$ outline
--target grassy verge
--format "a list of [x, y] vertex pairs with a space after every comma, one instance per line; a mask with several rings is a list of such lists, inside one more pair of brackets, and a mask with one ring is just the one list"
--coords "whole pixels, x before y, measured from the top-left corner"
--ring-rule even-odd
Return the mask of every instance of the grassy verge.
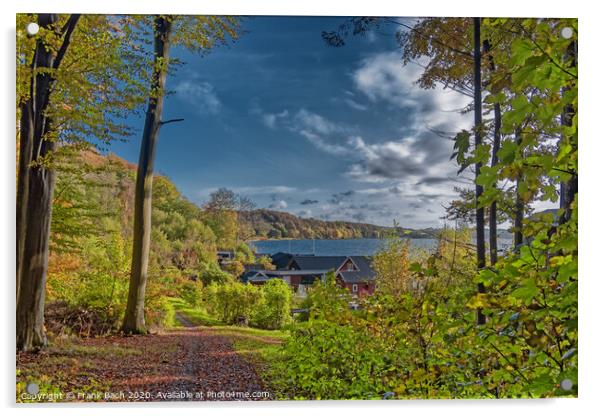
[[[170, 298], [170, 301], [173, 306], [175, 312], [179, 313], [195, 325], [210, 327], [214, 333], [227, 337], [231, 340], [234, 350], [254, 366], [265, 384], [269, 387], [269, 382], [267, 375], [271, 365], [277, 357], [278, 349], [288, 336], [288, 332], [281, 330], [267, 330], [242, 326], [230, 325], [225, 325], [220, 321], [210, 316], [202, 308], [193, 308], [181, 299], [174, 298]], [[175, 326], [182, 326], [179, 323]]]

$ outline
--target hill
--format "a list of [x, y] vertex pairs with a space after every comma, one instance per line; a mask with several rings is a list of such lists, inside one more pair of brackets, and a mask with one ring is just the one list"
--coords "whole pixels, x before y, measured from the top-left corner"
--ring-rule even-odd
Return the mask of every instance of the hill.
[[[327, 221], [310, 218], [301, 218], [289, 213], [264, 209], [240, 212], [240, 218], [246, 229], [246, 233], [249, 238], [268, 238], [273, 239], [284, 238], [307, 239], [336, 239], [359, 238], [381, 238], [389, 234], [393, 231], [392, 227], [387, 227], [371, 224], [341, 221]], [[399, 235], [414, 238], [424, 238], [433, 237], [430, 231], [434, 232], [437, 230], [418, 230], [399, 228]]]

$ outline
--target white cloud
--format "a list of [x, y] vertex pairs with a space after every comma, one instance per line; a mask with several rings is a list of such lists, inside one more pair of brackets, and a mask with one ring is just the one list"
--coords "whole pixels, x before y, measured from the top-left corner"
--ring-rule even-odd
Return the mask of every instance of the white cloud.
[[272, 129], [276, 129], [278, 120], [285, 119], [287, 118], [289, 114], [287, 110], [284, 110], [279, 113], [261, 113], [262, 120], [264, 124], [268, 127]]
[[222, 104], [215, 92], [213, 87], [210, 83], [203, 81], [181, 81], [175, 88], [176, 96], [192, 105], [200, 114], [216, 114], [220, 111]]
[[272, 209], [285, 209], [288, 207], [288, 203], [286, 201], [282, 200], [278, 200], [269, 205], [269, 208]]
[[[294, 187], [279, 185], [273, 186], [252, 186], [232, 187], [228, 187], [228, 189], [232, 190], [234, 193], [244, 195], [262, 195], [271, 194], [288, 193], [297, 192], [298, 188]], [[199, 197], [207, 197], [213, 192], [217, 191], [219, 189], [216, 187], [202, 189], [198, 193]]]
[[412, 127], [418, 131], [433, 129], [447, 131], [459, 131], [464, 128], [470, 128], [470, 115], [461, 115], [457, 111], [465, 107], [471, 102], [469, 98], [452, 90], [438, 86], [432, 89], [423, 89], [415, 84], [424, 68], [414, 62], [403, 66], [399, 54], [394, 52], [376, 54], [363, 60], [352, 76], [355, 87], [373, 102], [382, 101], [412, 112], [414, 122]]
[[361, 104], [354, 100], [350, 98], [347, 97], [343, 99], [343, 100], [345, 104], [354, 109], [360, 111], [366, 111], [368, 108], [368, 106]]
[[297, 130], [308, 130], [316, 134], [325, 135], [329, 135], [335, 133], [344, 133], [347, 129], [341, 125], [331, 121], [320, 115], [303, 108], [297, 112], [294, 117], [294, 124], [293, 128]]

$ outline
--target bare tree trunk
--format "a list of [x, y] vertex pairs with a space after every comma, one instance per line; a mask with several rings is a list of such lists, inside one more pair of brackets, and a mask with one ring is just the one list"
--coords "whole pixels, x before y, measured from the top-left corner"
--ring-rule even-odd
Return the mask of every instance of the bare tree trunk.
[[[475, 148], [482, 144], [482, 101], [481, 92], [482, 88], [481, 77], [481, 44], [480, 27], [481, 19], [477, 17], [473, 19], [474, 29], [474, 111], [475, 137]], [[477, 270], [484, 269], [486, 262], [484, 226], [484, 208], [478, 206], [479, 199], [483, 192], [483, 187], [475, 182], [476, 219]], [[486, 318], [483, 314], [481, 309], [477, 309], [477, 324], [480, 325], [486, 323]], [[479, 177], [481, 166], [481, 162], [475, 163], [475, 177]], [[479, 293], [485, 293], [485, 288], [483, 284], [479, 283], [477, 288]]]
[[132, 264], [127, 305], [122, 330], [126, 333], [147, 333], [144, 312], [145, 292], [147, 280], [148, 264], [150, 248], [151, 226], [152, 198], [153, 170], [157, 143], [161, 122], [168, 65], [171, 27], [171, 22], [167, 17], [157, 16], [154, 21], [154, 45], [155, 49], [154, 68], [151, 84], [151, 94], [147, 110], [138, 166], [135, 193], [134, 224]]
[[[497, 232], [497, 201], [494, 200], [490, 205], [489, 216], [489, 231], [490, 259], [491, 265], [497, 264], [498, 255]], [[498, 158], [497, 153], [500, 147], [501, 137], [501, 107], [499, 103], [494, 103], [494, 122], [493, 139], [491, 163], [491, 167], [495, 167], [498, 162]], [[483, 43], [484, 53], [488, 54], [489, 68], [491, 72], [495, 71], [495, 65], [490, 48], [490, 42], [486, 39]], [[494, 94], [496, 91], [492, 91]]]
[[[516, 250], [523, 242], [523, 232], [524, 206], [524, 202], [518, 191], [520, 185], [522, 180], [522, 173], [519, 174], [516, 181], [515, 202], [514, 232], [514, 249]], [[515, 133], [515, 142], [519, 150], [522, 143], [521, 132], [518, 128]]]

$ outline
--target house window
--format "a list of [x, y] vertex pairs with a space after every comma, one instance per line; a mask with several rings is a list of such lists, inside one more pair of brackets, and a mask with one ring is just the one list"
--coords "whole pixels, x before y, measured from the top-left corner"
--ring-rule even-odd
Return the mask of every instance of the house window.
[[357, 284], [353, 284], [352, 287], [352, 292], [356, 293], [358, 290], [358, 286]]
[[347, 263], [347, 271], [352, 271], [354, 270], [354, 266], [352, 262], [348, 262], [350, 263]]

